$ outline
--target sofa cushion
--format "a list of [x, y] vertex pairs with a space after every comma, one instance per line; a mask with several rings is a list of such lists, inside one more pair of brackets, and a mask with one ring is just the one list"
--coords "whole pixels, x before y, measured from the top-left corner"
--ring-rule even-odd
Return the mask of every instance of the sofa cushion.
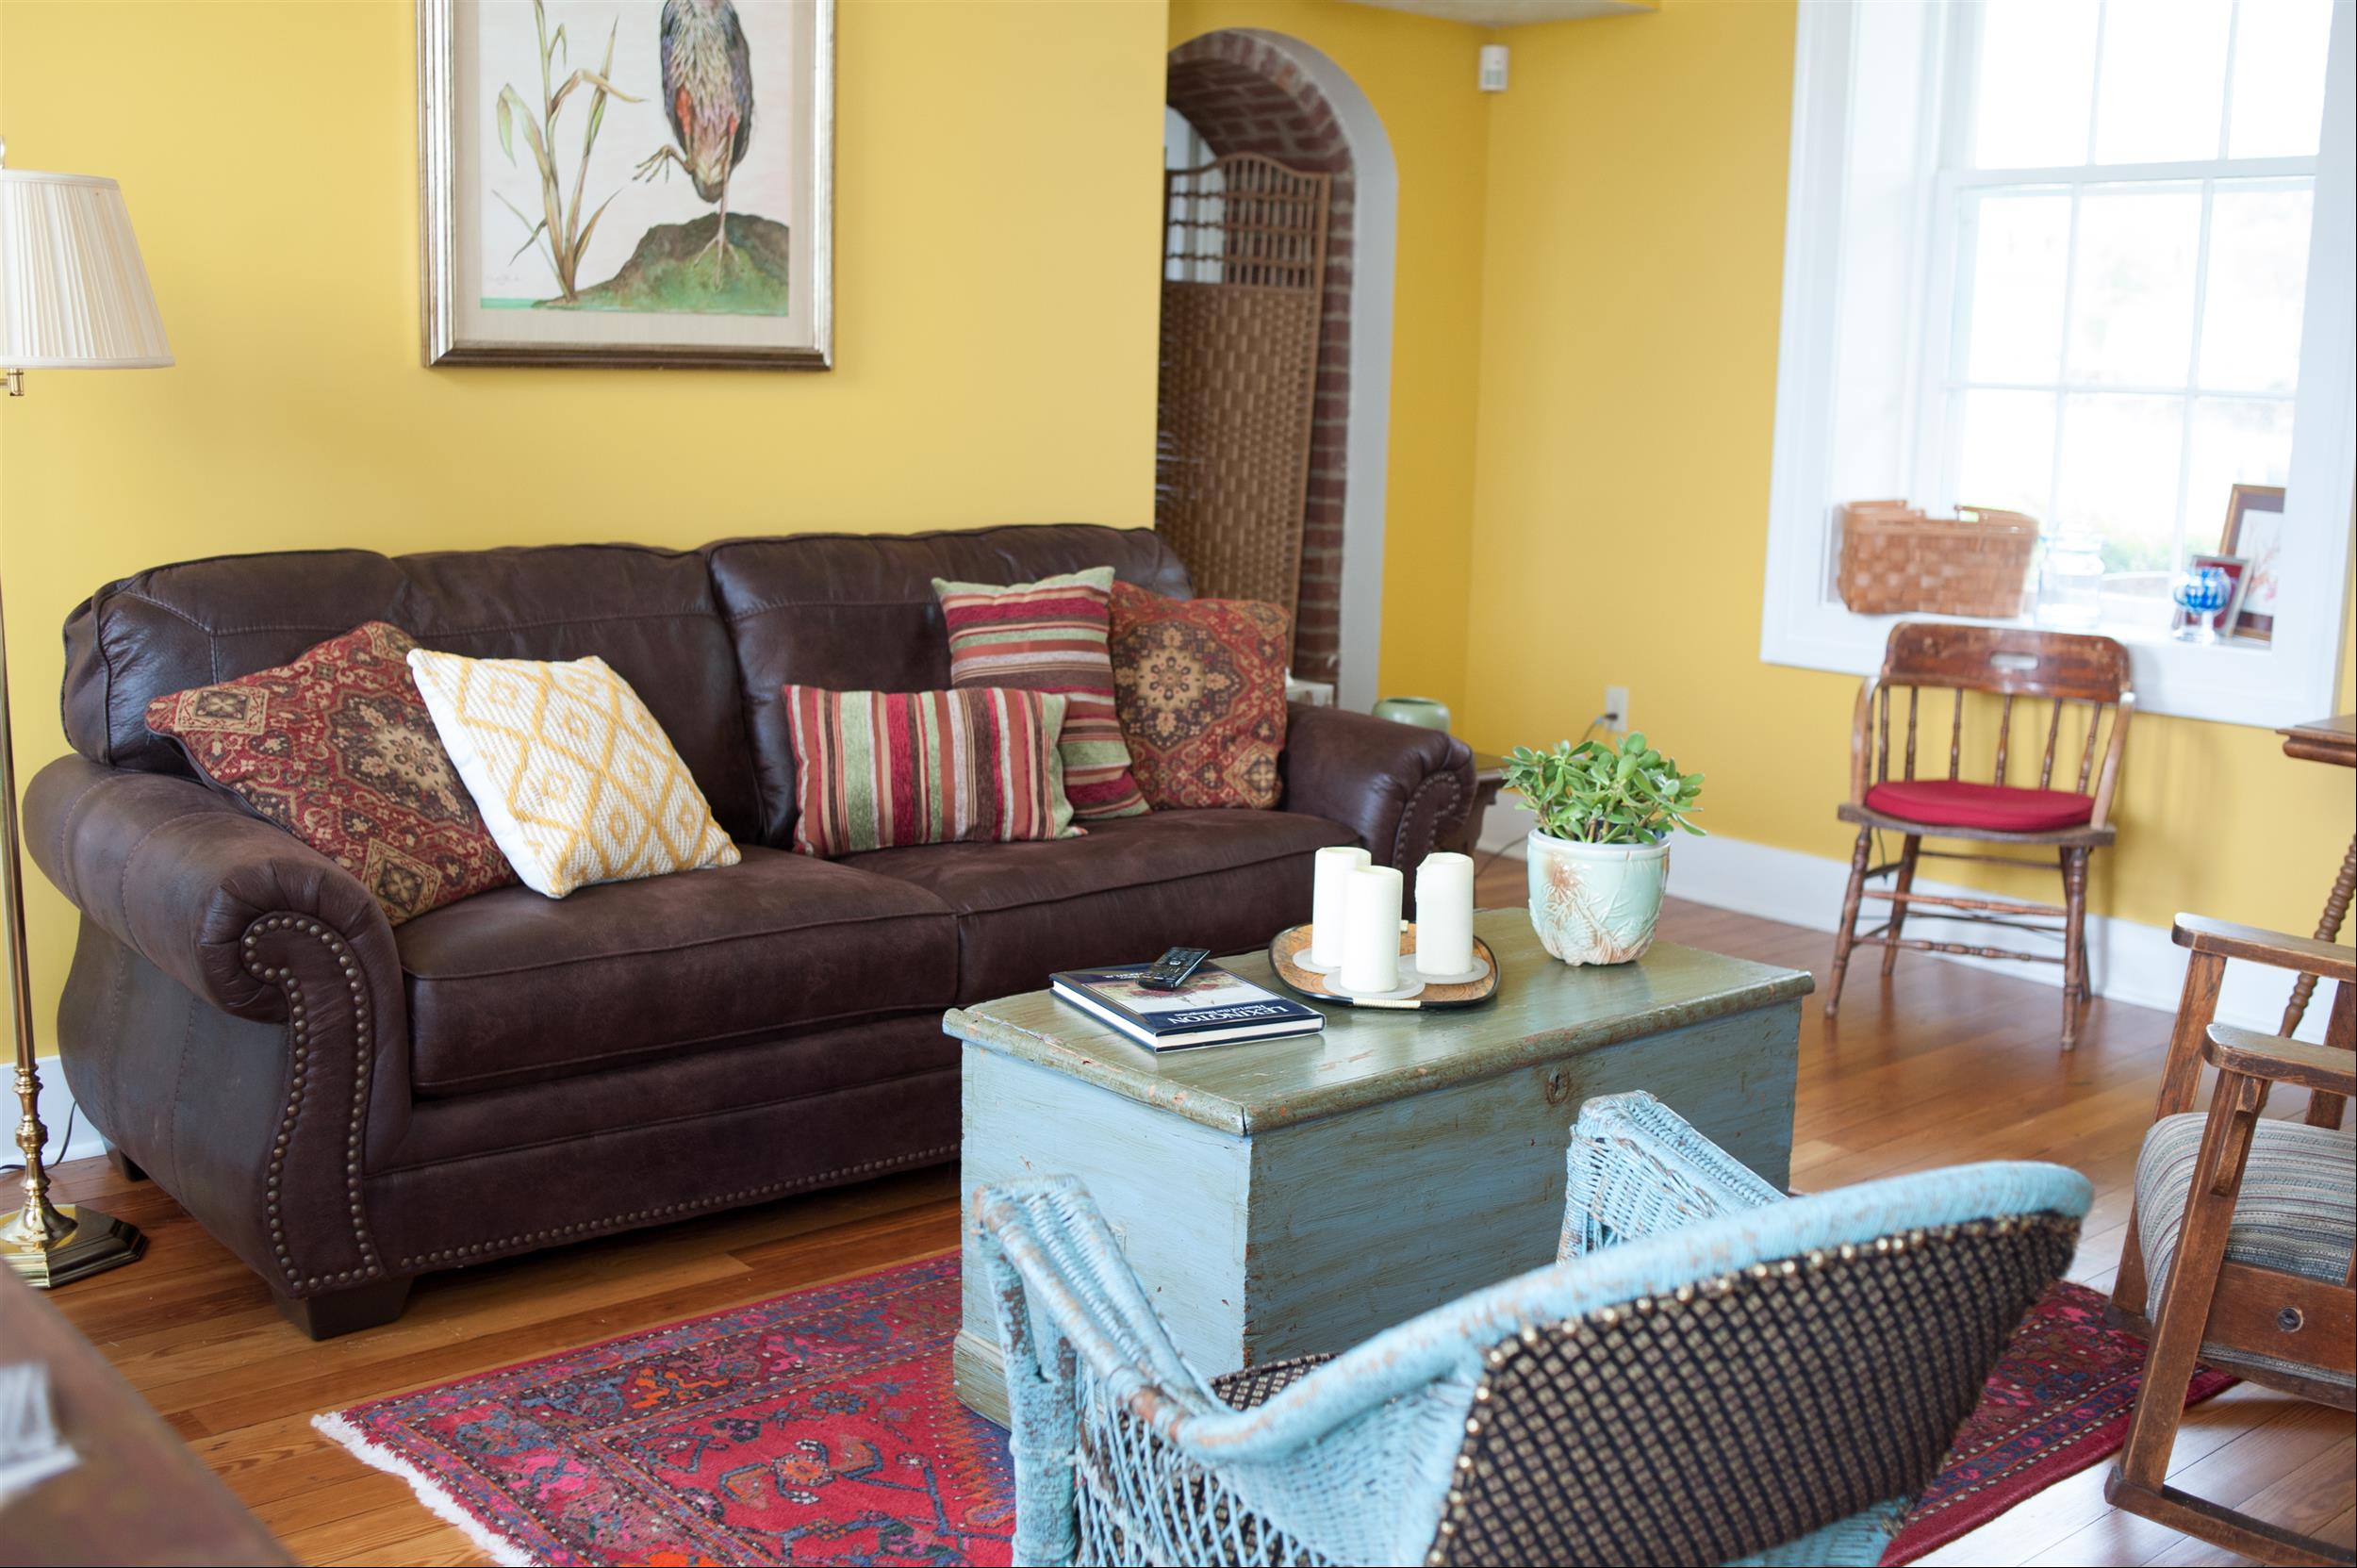
[[1173, 600], [1121, 583], [1113, 591], [1111, 648], [1119, 720], [1141, 793], [1154, 807], [1272, 809], [1281, 794], [1280, 758], [1287, 726], [1286, 669], [1291, 617], [1279, 606], [1250, 601]]
[[804, 807], [797, 817], [791, 849], [822, 859], [894, 846], [1058, 838], [1080, 835], [1066, 794], [1059, 739], [1069, 700], [1058, 695], [1026, 690], [977, 689], [911, 693], [843, 692], [796, 686], [785, 691], [797, 757], [796, 788]]
[[1142, 815], [1149, 808], [1137, 789], [1115, 708], [1113, 675], [1109, 652], [1113, 570], [1109, 566], [1014, 586], [971, 585], [935, 579], [948, 636], [953, 685], [962, 688], [1017, 688], [1063, 695], [1068, 704], [1059, 740], [1067, 792], [1078, 820]]
[[101, 588], [67, 619], [63, 715], [68, 740], [84, 756], [113, 767], [186, 773], [178, 749], [143, 723], [148, 703], [159, 696], [287, 664], [313, 645], [374, 619], [398, 624], [429, 649], [474, 657], [565, 660], [598, 654], [637, 690], [676, 745], [721, 825], [736, 837], [752, 837], [759, 818], [731, 636], [716, 605], [705, 557], [698, 553], [617, 545], [569, 545], [434, 553], [394, 557], [354, 550], [305, 551], [222, 557], [155, 568]]
[[777, 850], [746, 846], [739, 865], [587, 887], [558, 902], [523, 888], [502, 889], [436, 910], [398, 928], [412, 1031], [412, 1087], [421, 1097], [444, 1096], [612, 1067], [651, 1052], [680, 1051], [774, 1036], [788, 1030], [942, 1008], [953, 1001], [957, 968], [955, 919], [942, 902], [914, 883]]
[[757, 841], [775, 846], [787, 844], [795, 814], [794, 757], [781, 692], [789, 684], [849, 690], [915, 691], [943, 689], [951, 685], [947, 632], [932, 579], [984, 583], [1017, 583], [1109, 565], [1118, 579], [1179, 598], [1190, 591], [1185, 569], [1152, 530], [1053, 524], [909, 535], [813, 535], [726, 541], [707, 547], [713, 586], [735, 643], [742, 708], [751, 738], [762, 819]]
[[286, 666], [155, 699], [146, 714], [149, 728], [178, 742], [200, 777], [343, 867], [377, 899], [392, 923], [518, 880], [445, 749], [405, 660], [416, 645], [401, 628], [372, 621], [317, 646]]
[[600, 657], [560, 662], [474, 658], [413, 649], [407, 660], [438, 736], [502, 851], [526, 886], [558, 900], [586, 884], [642, 879], [738, 863], [739, 850], [717, 823], [672, 742], [635, 690]]
[[1356, 842], [1348, 829], [1326, 819], [1288, 812], [1169, 811], [1093, 823], [1084, 838], [997, 845], [948, 845], [877, 851], [836, 864], [913, 883], [955, 911], [961, 937], [957, 999], [960, 1004], [1043, 987], [1055, 970], [1152, 959], [1172, 945], [1203, 946], [1219, 954], [1259, 949], [1282, 929], [1310, 918], [1312, 851], [1321, 847]]

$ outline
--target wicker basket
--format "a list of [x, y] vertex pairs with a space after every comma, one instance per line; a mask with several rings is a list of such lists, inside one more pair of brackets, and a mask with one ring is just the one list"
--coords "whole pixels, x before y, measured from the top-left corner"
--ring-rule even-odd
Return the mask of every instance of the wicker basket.
[[2036, 520], [2017, 512], [1960, 506], [1954, 519], [1934, 519], [1900, 501], [1866, 501], [1841, 506], [1842, 538], [1837, 586], [1844, 604], [1855, 614], [1914, 612], [2009, 619], [2020, 614], [2038, 528]]

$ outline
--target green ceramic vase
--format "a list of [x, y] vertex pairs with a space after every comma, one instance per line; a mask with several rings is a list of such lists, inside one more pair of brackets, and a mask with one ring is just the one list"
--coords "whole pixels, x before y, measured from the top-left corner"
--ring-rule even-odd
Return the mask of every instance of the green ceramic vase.
[[1573, 966], [1623, 964], [1640, 958], [1652, 945], [1663, 898], [1669, 861], [1667, 840], [1650, 845], [1601, 845], [1564, 840], [1533, 829], [1526, 850], [1530, 918], [1547, 952]]
[[1375, 717], [1445, 733], [1449, 730], [1453, 717], [1447, 705], [1436, 700], [1422, 697], [1404, 696], [1382, 699], [1375, 704], [1372, 711]]

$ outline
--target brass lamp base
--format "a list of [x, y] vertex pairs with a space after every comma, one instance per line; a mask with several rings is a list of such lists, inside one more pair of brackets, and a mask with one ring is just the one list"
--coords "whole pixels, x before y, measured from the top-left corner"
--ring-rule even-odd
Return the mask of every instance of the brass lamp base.
[[17, 1278], [35, 1289], [51, 1289], [138, 1260], [144, 1252], [147, 1239], [136, 1227], [99, 1211], [60, 1204], [51, 1211], [61, 1223], [51, 1230], [59, 1239], [44, 1246], [20, 1213], [0, 1229], [0, 1254]]

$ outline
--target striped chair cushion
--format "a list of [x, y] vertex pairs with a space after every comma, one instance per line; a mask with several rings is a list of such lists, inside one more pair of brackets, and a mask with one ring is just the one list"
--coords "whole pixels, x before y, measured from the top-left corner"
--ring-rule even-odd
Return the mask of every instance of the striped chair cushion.
[[1015, 688], [1062, 694], [1068, 702], [1060, 746], [1065, 786], [1076, 817], [1082, 821], [1145, 814], [1149, 809], [1131, 772], [1131, 757], [1116, 714], [1114, 676], [1109, 653], [1110, 606], [1113, 569], [1110, 566], [1005, 587], [934, 579], [948, 633], [952, 686]]
[[[2339, 1131], [2264, 1118], [2257, 1124], [2228, 1241], [2227, 1257], [2235, 1262], [2333, 1282], [2347, 1279], [2357, 1225], [2357, 1144]], [[2150, 1279], [2148, 1312], [2156, 1314], [2178, 1244], [2206, 1115], [2193, 1111], [2162, 1118], [2146, 1133], [2136, 1170], [2135, 1183], [2139, 1235]], [[2205, 1345], [2202, 1360], [2232, 1366], [2259, 1365], [2351, 1384], [2357, 1378], [2305, 1363], [2228, 1353]]]
[[875, 849], [945, 842], [996, 842], [1076, 836], [1057, 742], [1067, 710], [1063, 696], [998, 688], [909, 693], [841, 692], [788, 684], [783, 688], [795, 754], [798, 814], [791, 848], [825, 859]]

